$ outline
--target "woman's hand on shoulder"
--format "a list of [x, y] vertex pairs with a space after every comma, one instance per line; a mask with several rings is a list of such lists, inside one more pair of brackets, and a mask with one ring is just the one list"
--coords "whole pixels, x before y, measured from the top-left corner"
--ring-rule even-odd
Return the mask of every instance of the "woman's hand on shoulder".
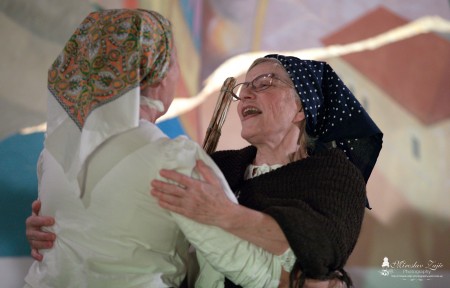
[[42, 231], [41, 228], [46, 226], [50, 226], [54, 225], [54, 218], [49, 216], [38, 216], [39, 212], [41, 208], [41, 204], [40, 200], [35, 200], [32, 204], [32, 215], [26, 219], [26, 236], [31, 248], [31, 255], [34, 259], [38, 261], [42, 261], [43, 255], [39, 253], [39, 249], [45, 249], [52, 248], [56, 237], [54, 233]]
[[225, 221], [228, 213], [236, 205], [227, 197], [220, 181], [211, 168], [202, 161], [200, 159], [197, 163], [196, 168], [204, 180], [198, 180], [172, 170], [161, 170], [160, 175], [170, 181], [171, 183], [157, 180], [153, 180], [151, 184], [152, 185], [151, 194], [157, 198], [161, 207], [182, 215], [193, 220], [204, 224], [218, 226], [226, 225]]

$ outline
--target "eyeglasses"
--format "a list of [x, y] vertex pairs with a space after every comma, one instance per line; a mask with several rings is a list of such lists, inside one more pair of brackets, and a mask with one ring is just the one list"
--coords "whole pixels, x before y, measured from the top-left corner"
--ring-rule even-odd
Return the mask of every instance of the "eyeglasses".
[[273, 79], [279, 80], [281, 82], [289, 86], [290, 87], [294, 87], [289, 83], [284, 80], [283, 80], [278, 77], [273, 73], [269, 73], [267, 74], [263, 74], [258, 76], [251, 81], [249, 82], [244, 82], [240, 83], [233, 87], [232, 91], [231, 92], [233, 96], [233, 101], [241, 100], [240, 95], [241, 92], [246, 91], [251, 88], [254, 92], [259, 92], [265, 90], [269, 88], [273, 85]]

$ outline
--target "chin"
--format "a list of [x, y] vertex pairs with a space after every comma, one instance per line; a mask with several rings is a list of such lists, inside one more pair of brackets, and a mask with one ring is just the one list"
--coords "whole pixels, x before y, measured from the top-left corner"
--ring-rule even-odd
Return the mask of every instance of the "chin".
[[241, 132], [241, 137], [248, 142], [252, 143], [251, 142], [251, 140], [253, 135], [249, 133], [245, 133], [245, 132], [243, 129]]

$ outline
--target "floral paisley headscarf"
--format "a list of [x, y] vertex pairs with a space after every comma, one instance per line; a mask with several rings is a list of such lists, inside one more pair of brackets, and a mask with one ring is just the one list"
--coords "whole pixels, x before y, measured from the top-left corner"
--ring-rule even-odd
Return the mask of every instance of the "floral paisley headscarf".
[[372, 171], [382, 146], [382, 133], [353, 94], [329, 65], [325, 62], [310, 60], [302, 60], [296, 57], [271, 54], [264, 57], [279, 60], [289, 75], [301, 100], [306, 118], [306, 132], [311, 136], [316, 137], [320, 145], [337, 147], [344, 151], [348, 158], [361, 172], [366, 182]]
[[62, 52], [53, 63], [48, 72], [48, 87], [49, 93], [47, 132], [45, 147], [63, 168], [70, 181], [77, 181], [80, 189], [77, 194], [82, 195], [84, 182], [83, 169], [89, 155], [100, 145], [112, 136], [138, 126], [139, 120], [140, 85], [156, 85], [166, 76], [169, 66], [173, 42], [170, 22], [155, 11], [119, 9], [93, 12], [87, 16], [67, 42]]

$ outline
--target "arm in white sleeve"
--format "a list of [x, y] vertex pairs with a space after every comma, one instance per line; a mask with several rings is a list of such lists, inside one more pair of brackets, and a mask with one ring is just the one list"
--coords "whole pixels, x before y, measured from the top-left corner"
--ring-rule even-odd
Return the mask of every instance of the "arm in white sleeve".
[[264, 250], [217, 227], [200, 224], [177, 214], [173, 213], [173, 217], [191, 244], [195, 247], [198, 254], [209, 264], [216, 270], [224, 275], [235, 283], [244, 287], [278, 287], [281, 270], [281, 264], [278, 257], [265, 251]]
[[[171, 213], [174, 219], [190, 243], [195, 247], [198, 254], [210, 265], [217, 271], [224, 275], [236, 284], [246, 287], [253, 287], [257, 288], [266, 287], [278, 287], [281, 273], [281, 265], [280, 258], [268, 252], [217, 227], [198, 223], [185, 217], [175, 213]], [[223, 186], [226, 190], [228, 196], [233, 202], [237, 202], [226, 181], [220, 170], [207, 154], [195, 143], [188, 145], [185, 142], [183, 149], [174, 150], [172, 161], [166, 161], [165, 169], [172, 169], [189, 176], [199, 179], [200, 177], [194, 170], [196, 160], [200, 159], [213, 169], [222, 182]], [[179, 157], [175, 155], [181, 153]]]

